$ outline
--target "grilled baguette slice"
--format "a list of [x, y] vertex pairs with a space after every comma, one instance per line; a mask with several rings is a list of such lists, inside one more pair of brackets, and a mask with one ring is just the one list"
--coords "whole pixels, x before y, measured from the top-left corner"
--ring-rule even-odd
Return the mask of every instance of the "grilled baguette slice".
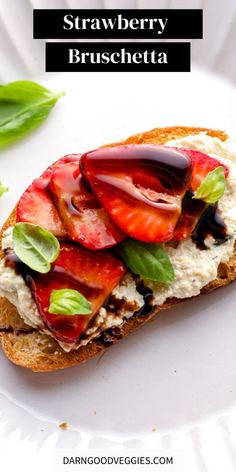
[[[107, 347], [99, 340], [94, 339], [87, 345], [69, 353], [64, 352], [63, 350], [54, 339], [31, 328], [22, 321], [16, 309], [4, 298], [0, 298], [0, 336], [2, 347], [7, 357], [14, 363], [23, 367], [42, 372], [51, 371], [76, 365], [84, 362], [102, 353]], [[138, 134], [130, 137], [125, 141], [108, 145], [109, 146], [115, 146], [121, 144], [137, 144], [148, 143], [163, 144], [171, 139], [174, 139], [190, 135], [197, 134], [201, 131], [206, 131], [209, 136], [217, 137], [223, 141], [228, 138], [225, 132], [205, 129], [201, 128], [179, 127], [170, 127], [168, 128], [157, 128], [150, 131]], [[148, 315], [132, 318], [124, 322], [114, 334], [109, 336], [109, 340], [114, 343], [131, 333], [154, 318], [159, 311], [169, 308], [184, 300], [172, 298], [161, 305], [154, 308]], [[236, 278], [236, 249], [228, 264], [222, 264], [219, 266], [218, 275], [216, 279], [202, 289], [201, 294], [206, 294], [220, 287], [228, 284]], [[15, 224], [16, 218], [16, 214], [14, 210], [3, 227], [3, 231], [8, 227]], [[4, 257], [1, 252], [0, 257]]]

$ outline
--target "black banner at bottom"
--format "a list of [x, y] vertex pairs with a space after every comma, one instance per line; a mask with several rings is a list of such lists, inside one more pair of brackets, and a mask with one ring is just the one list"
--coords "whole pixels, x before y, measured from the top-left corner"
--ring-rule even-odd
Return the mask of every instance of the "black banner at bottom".
[[163, 43], [159, 42], [151, 43], [137, 43], [98, 42], [100, 43], [78, 42], [52, 42], [46, 44], [46, 72], [147, 72], [189, 72], [191, 68], [191, 64], [190, 43]]

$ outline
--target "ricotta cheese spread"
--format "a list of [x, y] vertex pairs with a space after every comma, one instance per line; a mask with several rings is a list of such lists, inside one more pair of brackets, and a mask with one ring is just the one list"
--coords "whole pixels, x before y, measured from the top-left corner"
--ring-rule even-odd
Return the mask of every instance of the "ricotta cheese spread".
[[26, 284], [22, 276], [14, 271], [11, 267], [7, 267], [4, 263], [4, 260], [0, 260], [0, 296], [6, 298], [16, 307], [19, 314], [26, 324], [35, 328], [43, 328], [43, 323], [39, 315], [37, 307], [33, 299], [31, 292], [29, 288]]
[[[229, 169], [229, 175], [226, 181], [226, 190], [218, 204], [231, 237], [224, 244], [215, 245], [211, 237], [207, 241], [207, 250], [198, 249], [190, 238], [180, 242], [176, 248], [167, 244], [166, 248], [175, 272], [175, 281], [169, 286], [147, 280], [143, 281], [145, 285], [153, 291], [152, 305], [162, 305], [166, 299], [173, 297], [181, 299], [198, 295], [203, 287], [216, 278], [219, 264], [228, 262], [233, 252], [236, 236], [236, 141], [230, 138], [223, 142], [217, 138], [213, 138], [202, 132], [197, 135], [193, 135], [179, 139], [170, 141], [166, 144], [170, 146], [183, 147], [200, 150], [216, 158], [221, 162], [226, 164]], [[135, 281], [131, 273], [127, 273], [117, 287], [113, 290], [109, 303], [106, 308], [102, 307], [96, 316], [91, 327], [85, 333], [79, 343], [73, 345], [57, 341], [65, 351], [76, 349], [97, 337], [105, 330], [119, 326], [136, 311], [140, 310], [144, 304], [143, 296], [137, 290]], [[22, 276], [15, 273], [14, 269], [5, 266], [4, 261], [0, 261], [0, 296], [6, 297], [17, 309], [23, 320], [29, 325], [52, 335], [44, 326], [31, 293]], [[5, 233], [2, 242], [2, 249], [12, 248], [12, 232], [10, 227]]]

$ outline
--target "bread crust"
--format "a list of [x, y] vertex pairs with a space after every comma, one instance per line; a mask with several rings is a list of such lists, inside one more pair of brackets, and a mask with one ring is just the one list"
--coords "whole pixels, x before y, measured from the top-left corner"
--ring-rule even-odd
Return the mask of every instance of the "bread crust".
[[[92, 340], [89, 344], [69, 353], [64, 352], [53, 338], [38, 331], [33, 330], [22, 321], [15, 307], [8, 302], [6, 298], [0, 298], [0, 326], [9, 329], [0, 333], [1, 344], [5, 354], [12, 362], [23, 367], [29, 368], [35, 371], [46, 372], [73, 366], [84, 362], [104, 352], [107, 348], [101, 340], [97, 339]], [[116, 146], [122, 144], [137, 144], [148, 143], [163, 144], [169, 140], [195, 134], [204, 131], [210, 136], [217, 137], [223, 141], [227, 138], [227, 134], [222, 131], [213, 130], [202, 128], [180, 127], [169, 127], [167, 128], [158, 128], [132, 136], [122, 142], [110, 144], [106, 146]], [[171, 298], [160, 306], [154, 308], [148, 315], [130, 318], [123, 323], [115, 333], [110, 335], [111, 343], [115, 343], [154, 318], [159, 311], [169, 308], [186, 299], [181, 299]], [[227, 264], [220, 264], [218, 272], [218, 277], [201, 290], [201, 294], [206, 294], [216, 289], [232, 282], [236, 277], [236, 250]], [[13, 210], [3, 227], [0, 234], [1, 238], [3, 230], [16, 223], [16, 211]], [[0, 257], [4, 256], [0, 251]]]

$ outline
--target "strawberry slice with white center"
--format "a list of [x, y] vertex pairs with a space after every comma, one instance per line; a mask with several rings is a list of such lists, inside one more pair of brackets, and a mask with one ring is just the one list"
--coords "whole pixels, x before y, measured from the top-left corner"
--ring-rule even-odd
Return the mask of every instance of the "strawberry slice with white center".
[[90, 249], [97, 250], [111, 247], [123, 240], [126, 236], [115, 224], [110, 218], [106, 211], [98, 200], [87, 186], [81, 175], [78, 162], [72, 162], [54, 170], [51, 176], [49, 187], [60, 216], [67, 231], [70, 239], [78, 242]]
[[[52, 333], [55, 338], [63, 342], [69, 343], [73, 343], [77, 342], [89, 326], [92, 320], [109, 295], [125, 273], [126, 269], [123, 263], [107, 252], [103, 251], [99, 251], [95, 253], [77, 245], [61, 243], [59, 256], [52, 266], [52, 270], [47, 274], [43, 274], [32, 272], [27, 275], [26, 280], [30, 287], [42, 318], [46, 326]], [[79, 291], [90, 302], [92, 311], [89, 315], [60, 315], [48, 313], [48, 309], [50, 304], [50, 295], [53, 290], [65, 289], [65, 288]]]
[[75, 154], [65, 156], [54, 163], [43, 173], [41, 177], [37, 178], [33, 182], [22, 195], [17, 206], [17, 222], [26, 222], [39, 225], [51, 232], [58, 237], [62, 238], [66, 236], [66, 232], [64, 228], [57, 210], [48, 190], [48, 186], [53, 170], [69, 162], [74, 161], [78, 162], [80, 155]]
[[191, 176], [191, 159], [179, 150], [157, 145], [124, 145], [111, 148], [101, 148], [82, 155], [80, 162], [81, 171], [93, 191], [116, 224], [127, 234], [135, 239], [147, 242], [165, 242], [172, 239], [175, 227], [180, 216], [182, 199], [189, 184]]
[[229, 170], [226, 166], [216, 159], [206, 154], [199, 151], [187, 149], [181, 149], [181, 151], [187, 154], [191, 160], [193, 167], [189, 190], [191, 190], [186, 195], [183, 201], [183, 205], [181, 215], [173, 237], [174, 240], [181, 240], [190, 236], [207, 206], [207, 204], [200, 200], [196, 200], [192, 198], [193, 194], [208, 174], [219, 166], [223, 167], [225, 174], [225, 178], [228, 178]]

